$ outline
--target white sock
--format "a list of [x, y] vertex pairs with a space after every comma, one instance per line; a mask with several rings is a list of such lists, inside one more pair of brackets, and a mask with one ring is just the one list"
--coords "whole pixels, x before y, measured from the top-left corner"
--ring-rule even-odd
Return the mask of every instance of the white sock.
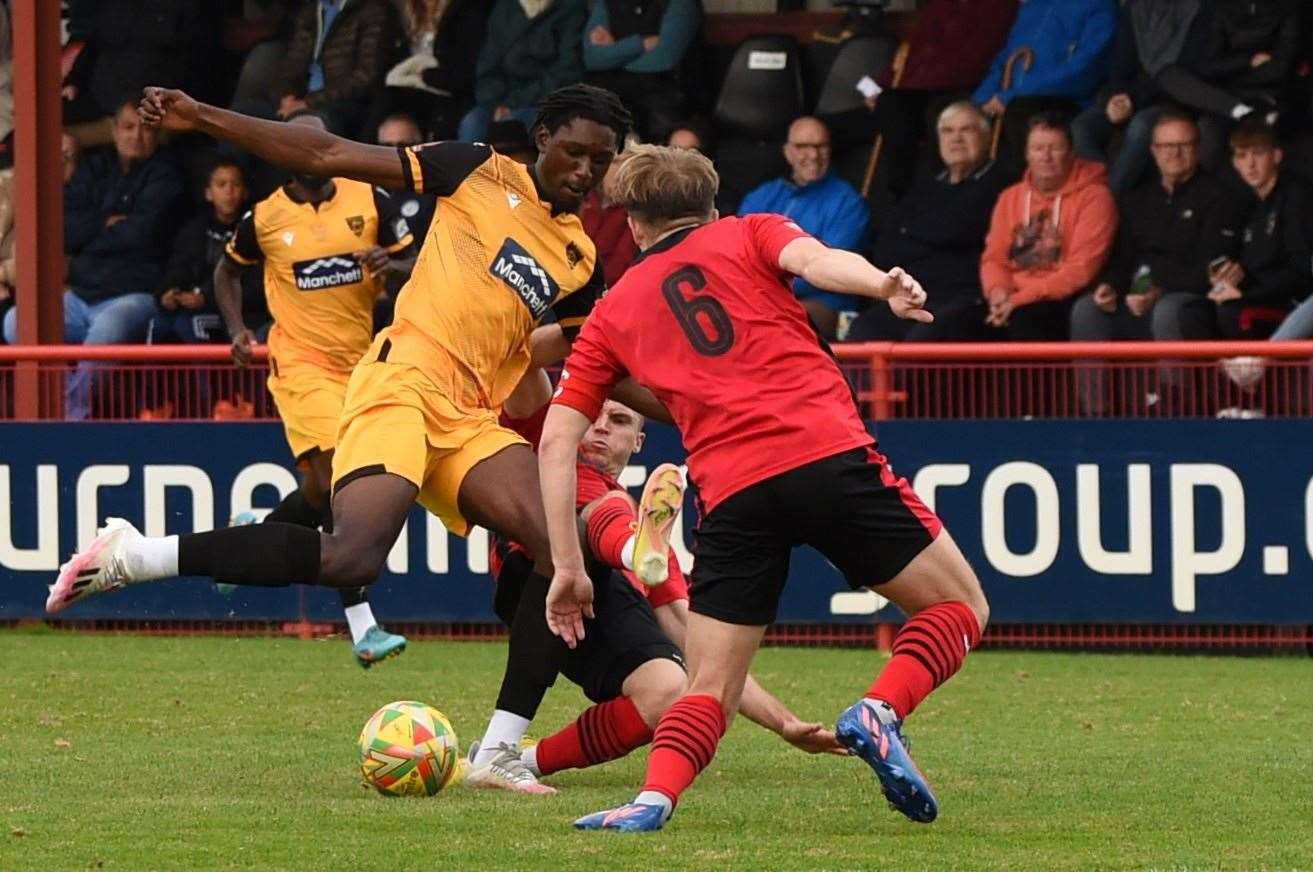
[[504, 744], [517, 748], [531, 721], [518, 715], [501, 710], [495, 710], [479, 746], [479, 750], [473, 762], [475, 767], [487, 764], [499, 752], [499, 745]]
[[345, 614], [352, 637], [353, 644], [359, 643], [369, 629], [377, 624], [368, 601], [344, 608]]
[[537, 766], [536, 754], [539, 746], [535, 744], [521, 752], [521, 760], [529, 770], [533, 773], [535, 777], [542, 777], [542, 773]]
[[626, 541], [622, 548], [621, 557], [622, 566], [629, 570], [633, 571], [633, 561], [636, 539], [636, 535], [631, 535]]
[[673, 809], [673, 805], [670, 799], [663, 794], [657, 791], [650, 791], [646, 790], [639, 793], [633, 802], [648, 805], [655, 805], [663, 807], [664, 811], [663, 820], [668, 820], [672, 813]]
[[1253, 112], [1255, 108], [1247, 104], [1239, 103], [1232, 109], [1231, 114], [1232, 119], [1238, 120]]
[[131, 582], [150, 581], [178, 576], [178, 535], [161, 537], [150, 537], [142, 536], [132, 543], [126, 554], [129, 573]]

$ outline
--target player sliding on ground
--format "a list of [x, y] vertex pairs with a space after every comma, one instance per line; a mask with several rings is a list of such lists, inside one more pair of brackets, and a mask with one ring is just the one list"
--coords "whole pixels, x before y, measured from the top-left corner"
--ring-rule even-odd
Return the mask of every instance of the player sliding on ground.
[[634, 802], [575, 821], [583, 829], [655, 830], [665, 825], [683, 791], [710, 762], [740, 699], [751, 661], [778, 608], [793, 546], [810, 544], [827, 557], [855, 588], [875, 587], [910, 616], [894, 643], [892, 657], [865, 695], [837, 718], [837, 739], [872, 767], [890, 804], [914, 821], [932, 822], [939, 810], [929, 784], [908, 755], [900, 726], [927, 694], [957, 671], [987, 622], [988, 608], [977, 579], [944, 527], [877, 451], [837, 363], [815, 334], [789, 287], [794, 275], [826, 290], [885, 300], [898, 316], [929, 321], [923, 289], [897, 268], [886, 274], [855, 254], [827, 248], [783, 217], [769, 215], [714, 220], [715, 170], [698, 152], [640, 145], [617, 174], [616, 193], [643, 253], [588, 320], [571, 353], [544, 430], [539, 456], [555, 572], [546, 604], [548, 623], [570, 646], [583, 642], [594, 596], [575, 529], [576, 447], [613, 385], [628, 376], [650, 389], [674, 417], [688, 451], [689, 474], [699, 491], [701, 515], [685, 652], [690, 667], [689, 690], [657, 722], [644, 785]]
[[[660, 715], [686, 690], [682, 651], [688, 614], [688, 585], [667, 541], [684, 500], [681, 471], [667, 463], [652, 471], [637, 506], [617, 479], [644, 442], [643, 417], [623, 404], [608, 400], [579, 443], [577, 504], [590, 554], [604, 565], [589, 572], [596, 581], [594, 611], [584, 642], [570, 650], [550, 632], [545, 619], [545, 589], [525, 586], [534, 561], [522, 546], [493, 539], [492, 573], [496, 582], [494, 610], [513, 630], [497, 708], [481, 741], [471, 744], [466, 785], [535, 794], [555, 793], [537, 777], [615, 760], [650, 742]], [[847, 753], [820, 723], [805, 723], [749, 676], [742, 701], [743, 714], [805, 752]], [[522, 752], [519, 743], [559, 671], [580, 688], [594, 705], [563, 729]], [[552, 389], [545, 372], [532, 370], [505, 404], [506, 423], [536, 445]]]
[[[599, 184], [630, 127], [630, 116], [611, 92], [579, 84], [554, 91], [544, 99], [532, 133], [540, 156], [529, 168], [476, 143], [446, 142], [399, 149], [356, 143], [307, 126], [264, 121], [196, 102], [180, 91], [149, 87], [139, 109], [147, 123], [214, 136], [298, 173], [356, 179], [383, 187], [438, 194], [437, 212], [412, 274], [398, 298], [394, 324], [379, 333], [350, 376], [333, 460], [332, 533], [324, 533], [290, 523], [267, 523], [178, 536], [144, 537], [124, 521], [62, 567], [47, 601], [48, 612], [57, 612], [84, 597], [137, 582], [196, 575], [235, 584], [278, 586], [299, 582], [353, 589], [373, 583], [416, 500], [439, 517], [450, 531], [464, 536], [473, 523], [525, 545], [540, 559], [530, 583], [546, 586], [550, 577], [549, 550], [534, 453], [520, 436], [498, 424], [498, 411], [530, 364], [529, 334], [551, 308], [567, 339], [572, 339], [604, 288], [600, 264], [576, 213], [588, 193]], [[666, 414], [644, 391], [618, 394], [650, 417]]]
[[[269, 391], [274, 398], [293, 457], [303, 472], [301, 486], [290, 493], [263, 519], [267, 522], [284, 522], [332, 532], [333, 522], [328, 499], [338, 426], [352, 368], [370, 346], [377, 282], [388, 271], [408, 274], [413, 265], [413, 234], [387, 193], [354, 180], [298, 174], [244, 215], [214, 271], [216, 297], [232, 342], [232, 357], [238, 366], [247, 366], [255, 338], [243, 320], [241, 270], [263, 263], [264, 288], [274, 323], [269, 335]], [[352, 638], [354, 656], [364, 669], [404, 651], [407, 639], [377, 627], [364, 587], [338, 589]], [[306, 110], [287, 120], [325, 130], [322, 119]]]

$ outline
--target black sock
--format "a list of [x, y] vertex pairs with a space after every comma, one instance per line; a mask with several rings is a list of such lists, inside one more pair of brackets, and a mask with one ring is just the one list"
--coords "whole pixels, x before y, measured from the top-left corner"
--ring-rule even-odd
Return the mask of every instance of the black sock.
[[235, 527], [179, 536], [178, 564], [180, 576], [207, 576], [222, 582], [241, 585], [277, 587], [295, 583], [315, 584], [319, 580], [320, 560], [320, 532], [295, 524], [267, 523]]
[[322, 510], [315, 508], [306, 500], [302, 491], [298, 488], [285, 497], [265, 518], [264, 523], [275, 522], [287, 523], [310, 528], [319, 528], [323, 522], [323, 514]]
[[525, 582], [511, 625], [506, 668], [495, 708], [533, 720], [546, 692], [554, 683], [568, 650], [564, 642], [552, 633], [546, 622], [545, 601], [550, 579], [533, 572]]
[[338, 592], [341, 603], [344, 608], [348, 608], [368, 601], [367, 587], [359, 587], [357, 588], [339, 588]]

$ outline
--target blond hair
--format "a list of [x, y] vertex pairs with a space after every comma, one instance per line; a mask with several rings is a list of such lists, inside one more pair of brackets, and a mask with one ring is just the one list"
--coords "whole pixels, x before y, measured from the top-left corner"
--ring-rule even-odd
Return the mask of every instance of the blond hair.
[[688, 219], [709, 219], [714, 209], [714, 200], [719, 184], [719, 178], [711, 161], [698, 151], [646, 144], [639, 144], [626, 149], [624, 162], [617, 172], [612, 191], [613, 199], [637, 220], [657, 229]]

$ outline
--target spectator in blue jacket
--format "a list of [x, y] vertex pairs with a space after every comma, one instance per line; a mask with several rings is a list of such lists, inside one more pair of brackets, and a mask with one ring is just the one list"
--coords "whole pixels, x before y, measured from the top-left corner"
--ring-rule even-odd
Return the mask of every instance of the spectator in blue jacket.
[[[141, 124], [134, 99], [119, 106], [112, 129], [115, 153], [89, 156], [72, 176], [64, 191], [65, 251], [70, 257], [63, 303], [65, 341], [75, 344], [113, 344], [141, 342], [156, 311], [154, 292], [161, 280], [178, 211], [183, 204], [184, 188], [181, 175], [167, 156], [157, 154], [157, 132]], [[93, 365], [84, 362], [66, 384], [66, 416], [71, 419], [86, 418], [90, 411]], [[4, 332], [8, 341], [15, 342], [17, 327], [14, 309], [5, 317]]]
[[[1089, 102], [1106, 77], [1109, 53], [1118, 20], [1116, 0], [1027, 0], [1021, 4], [1003, 49], [996, 55], [987, 74], [970, 99], [1004, 127], [1004, 140], [1011, 162], [1019, 166], [1028, 117], [1042, 112], [1056, 111], [1071, 115]], [[1033, 53], [1033, 61], [1028, 72], [1020, 59], [1013, 64], [1011, 81], [1006, 88], [1003, 81], [1008, 59], [1025, 47]]]
[[637, 131], [644, 141], [663, 142], [684, 113], [686, 96], [679, 69], [698, 32], [702, 16], [701, 0], [595, 0], [583, 36], [583, 62], [592, 82], [615, 92], [634, 113]]
[[486, 35], [478, 60], [475, 85], [475, 106], [461, 119], [457, 138], [467, 141], [485, 141], [490, 123], [509, 119], [518, 120], [531, 130], [537, 115], [536, 103], [554, 89], [582, 82], [584, 72], [580, 58], [580, 38], [587, 15], [585, 0], [497, 0], [489, 15]]
[[[850, 184], [830, 172], [831, 149], [829, 131], [818, 119], [805, 116], [794, 120], [789, 129], [783, 153], [791, 169], [791, 176], [767, 182], [747, 194], [738, 210], [740, 216], [758, 213], [776, 213], [789, 217], [803, 229], [831, 247], [859, 252], [866, 242], [870, 213], [866, 202]], [[823, 291], [797, 277], [792, 289], [826, 339], [835, 339], [840, 312], [855, 312], [861, 308], [861, 300], [850, 296]]]

